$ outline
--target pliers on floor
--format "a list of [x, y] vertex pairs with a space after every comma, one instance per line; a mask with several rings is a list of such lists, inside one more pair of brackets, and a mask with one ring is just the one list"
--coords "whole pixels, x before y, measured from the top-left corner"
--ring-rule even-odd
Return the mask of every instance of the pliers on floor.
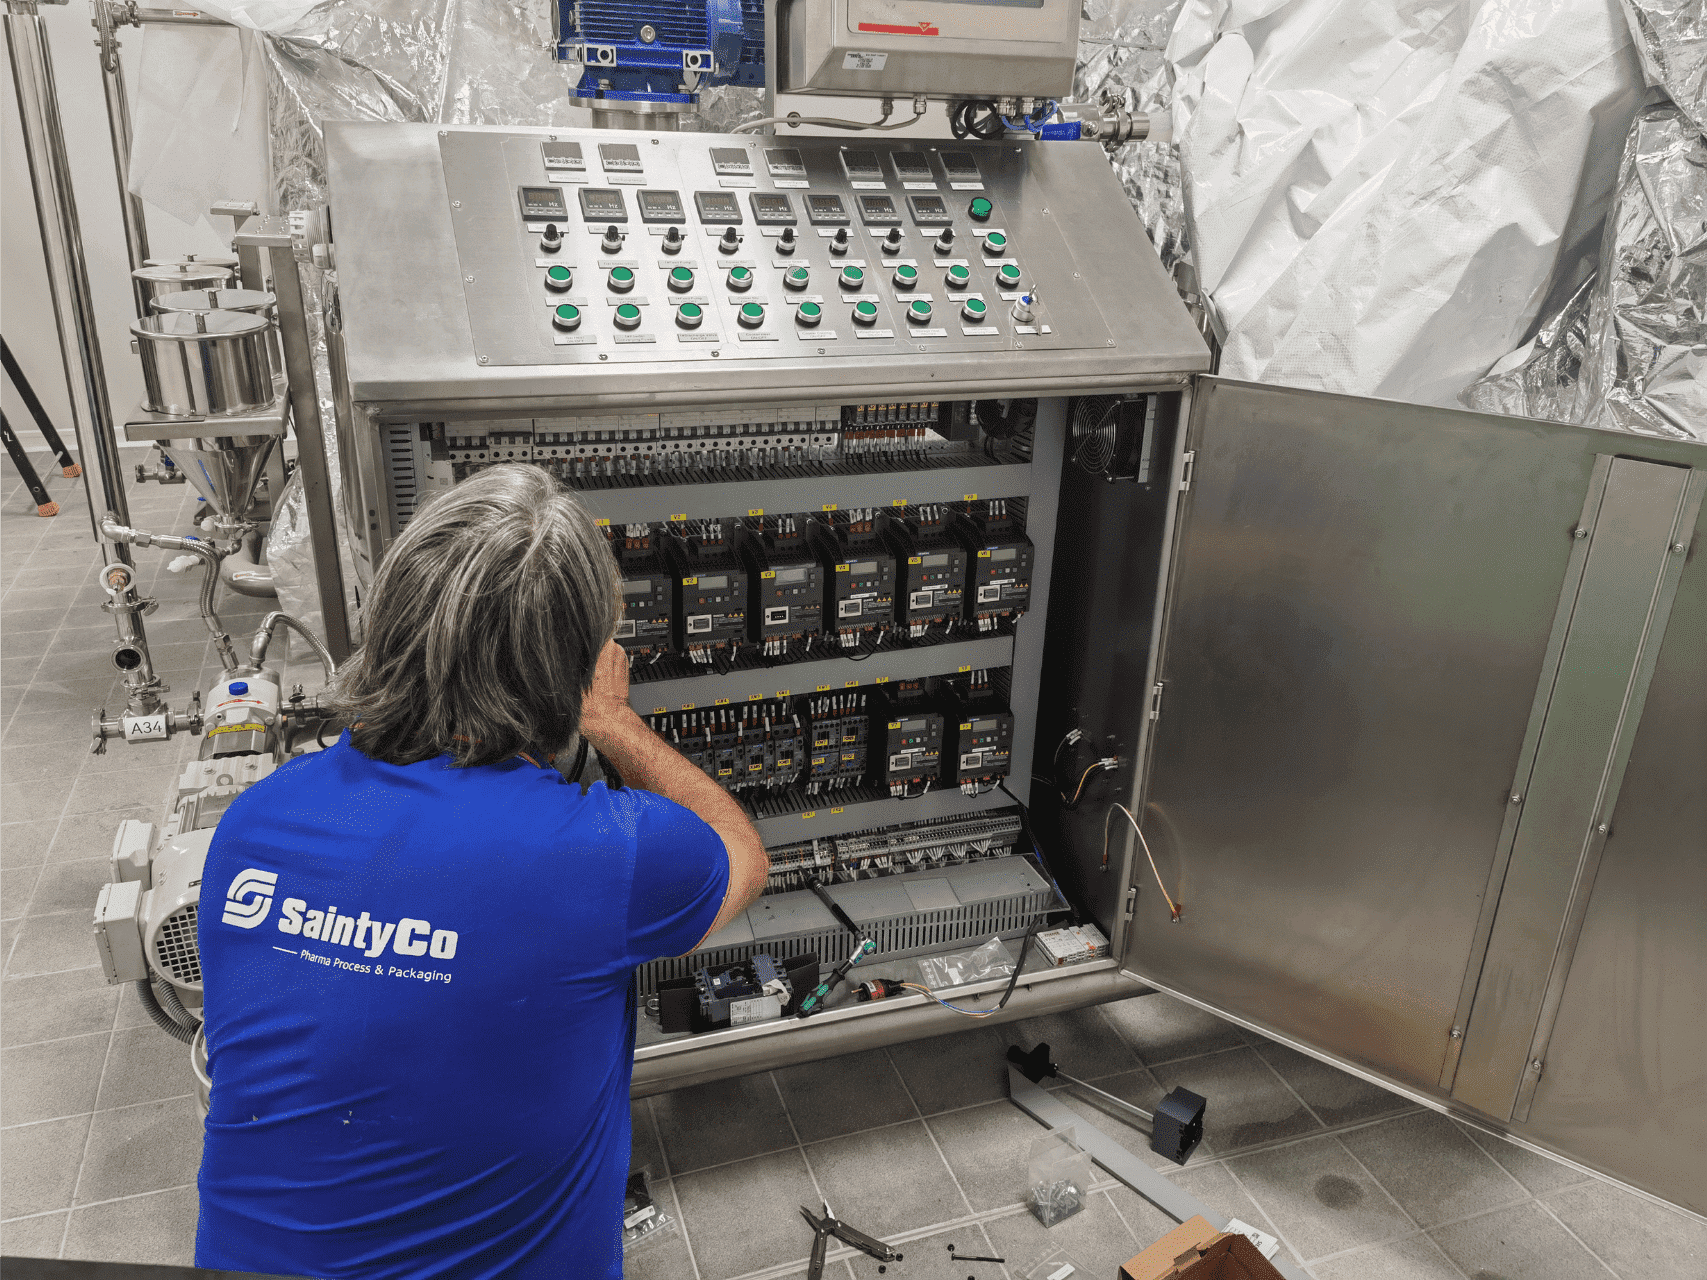
[[903, 1260], [902, 1254], [881, 1242], [835, 1219], [826, 1200], [823, 1204], [823, 1217], [818, 1217], [802, 1205], [801, 1213], [814, 1230], [815, 1237], [807, 1272], [807, 1280], [822, 1280], [829, 1239], [833, 1237], [860, 1250], [878, 1261], [890, 1262]]

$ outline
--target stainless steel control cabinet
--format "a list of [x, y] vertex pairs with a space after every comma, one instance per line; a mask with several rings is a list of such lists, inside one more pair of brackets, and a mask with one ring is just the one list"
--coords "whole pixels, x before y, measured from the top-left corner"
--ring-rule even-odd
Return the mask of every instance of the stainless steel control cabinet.
[[[1030, 799], [1064, 888], [1112, 937], [1113, 959], [1024, 978], [1004, 1020], [1164, 989], [1398, 1091], [1700, 1213], [1707, 1211], [1707, 781], [1707, 581], [1700, 540], [1707, 446], [1209, 378], [1206, 353], [1098, 149], [1075, 144], [1017, 146], [333, 124], [326, 130], [339, 281], [328, 334], [358, 568], [382, 553], [421, 497], [414, 431], [424, 422], [487, 424], [798, 405], [1041, 396], [1033, 457], [1002, 466], [803, 481], [776, 478], [587, 491], [589, 505], [614, 521], [1023, 495], [1038, 561], [1034, 616], [969, 659], [1013, 668], [1014, 779], [1040, 772], [1069, 728], [1122, 766], [1071, 812], [1039, 784]], [[643, 1046], [634, 1085], [641, 1093], [963, 1028], [955, 1014], [912, 998]], [[1164, 405], [1153, 482], [1107, 481], [1073, 465], [1072, 396], [1146, 392]], [[991, 800], [952, 795], [765, 820], [766, 841], [976, 809]], [[670, 264], [690, 260], [716, 342], [671, 324]], [[1104, 817], [1117, 799], [1140, 818], [1179, 922], [1122, 820], [1105, 850]], [[946, 275], [956, 258], [974, 268], [989, 322], [964, 319]], [[757, 195], [790, 196], [796, 257], [778, 251], [781, 227], [757, 221]], [[902, 679], [959, 656], [907, 650], [888, 658]], [[775, 671], [734, 675], [728, 697], [770, 695]], [[847, 222], [809, 222], [806, 196], [840, 196]], [[879, 337], [858, 337], [848, 294], [871, 297]], [[567, 257], [548, 259], [536, 242], [559, 207]], [[636, 701], [680, 706], [690, 691], [638, 685]], [[553, 294], [543, 284], [550, 261], [572, 262], [574, 282]], [[828, 667], [787, 677], [796, 692], [840, 679]], [[578, 297], [576, 330], [554, 329], [548, 310]], [[620, 191], [627, 218], [607, 250], [613, 203], [591, 191]], [[876, 280], [843, 290], [839, 266], [852, 259]], [[919, 291], [937, 308], [923, 325], [905, 317]], [[926, 280], [907, 294], [895, 269], [906, 258]], [[829, 314], [813, 326], [798, 315], [802, 292]], [[1024, 281], [1008, 290], [995, 262], [1012, 260]], [[687, 259], [663, 252], [673, 226]], [[808, 288], [784, 284], [804, 264]]]

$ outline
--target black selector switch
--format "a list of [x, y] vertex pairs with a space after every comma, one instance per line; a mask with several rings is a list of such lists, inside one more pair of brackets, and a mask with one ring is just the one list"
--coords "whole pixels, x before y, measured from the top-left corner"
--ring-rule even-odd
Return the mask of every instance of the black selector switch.
[[935, 241], [934, 250], [939, 255], [944, 255], [951, 251], [954, 239], [954, 233], [952, 227], [944, 227]]
[[900, 252], [902, 244], [901, 232], [899, 228], [891, 228], [886, 235], [881, 245], [881, 251], [886, 254], [895, 254]]
[[723, 233], [718, 243], [719, 252], [729, 254], [736, 252], [740, 244], [740, 238], [734, 227], [727, 227]]
[[562, 237], [556, 223], [547, 223], [540, 237], [540, 249], [545, 252], [554, 253], [560, 251], [562, 244]]
[[777, 251], [782, 254], [792, 254], [795, 250], [797, 243], [793, 227], [785, 227], [782, 232], [777, 245]]
[[671, 225], [665, 232], [662, 243], [662, 250], [668, 254], [676, 254], [680, 252], [683, 244], [682, 236], [678, 228]]
[[830, 243], [830, 253], [838, 255], [842, 255], [848, 253], [849, 243], [849, 236], [846, 227], [837, 229]]
[[623, 237], [617, 225], [612, 224], [607, 226], [601, 241], [601, 252], [607, 255], [614, 254], [621, 250], [623, 242]]

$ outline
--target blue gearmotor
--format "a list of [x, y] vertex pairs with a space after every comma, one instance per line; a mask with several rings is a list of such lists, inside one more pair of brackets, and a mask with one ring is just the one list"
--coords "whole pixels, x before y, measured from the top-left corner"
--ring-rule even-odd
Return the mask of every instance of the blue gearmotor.
[[764, 0], [558, 0], [559, 28], [558, 59], [582, 61], [585, 72], [573, 93], [577, 99], [608, 101], [613, 107], [625, 102], [694, 104], [698, 90], [709, 85], [764, 85]]

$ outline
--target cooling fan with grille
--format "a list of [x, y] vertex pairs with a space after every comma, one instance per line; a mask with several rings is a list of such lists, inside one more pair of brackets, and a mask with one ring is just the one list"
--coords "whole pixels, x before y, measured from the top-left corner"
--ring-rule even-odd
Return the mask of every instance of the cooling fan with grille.
[[1080, 397], [1073, 405], [1069, 454], [1074, 464], [1084, 471], [1112, 481], [1123, 480], [1147, 485], [1151, 482], [1156, 428], [1156, 397], [1145, 395], [1129, 396], [1105, 395]]

